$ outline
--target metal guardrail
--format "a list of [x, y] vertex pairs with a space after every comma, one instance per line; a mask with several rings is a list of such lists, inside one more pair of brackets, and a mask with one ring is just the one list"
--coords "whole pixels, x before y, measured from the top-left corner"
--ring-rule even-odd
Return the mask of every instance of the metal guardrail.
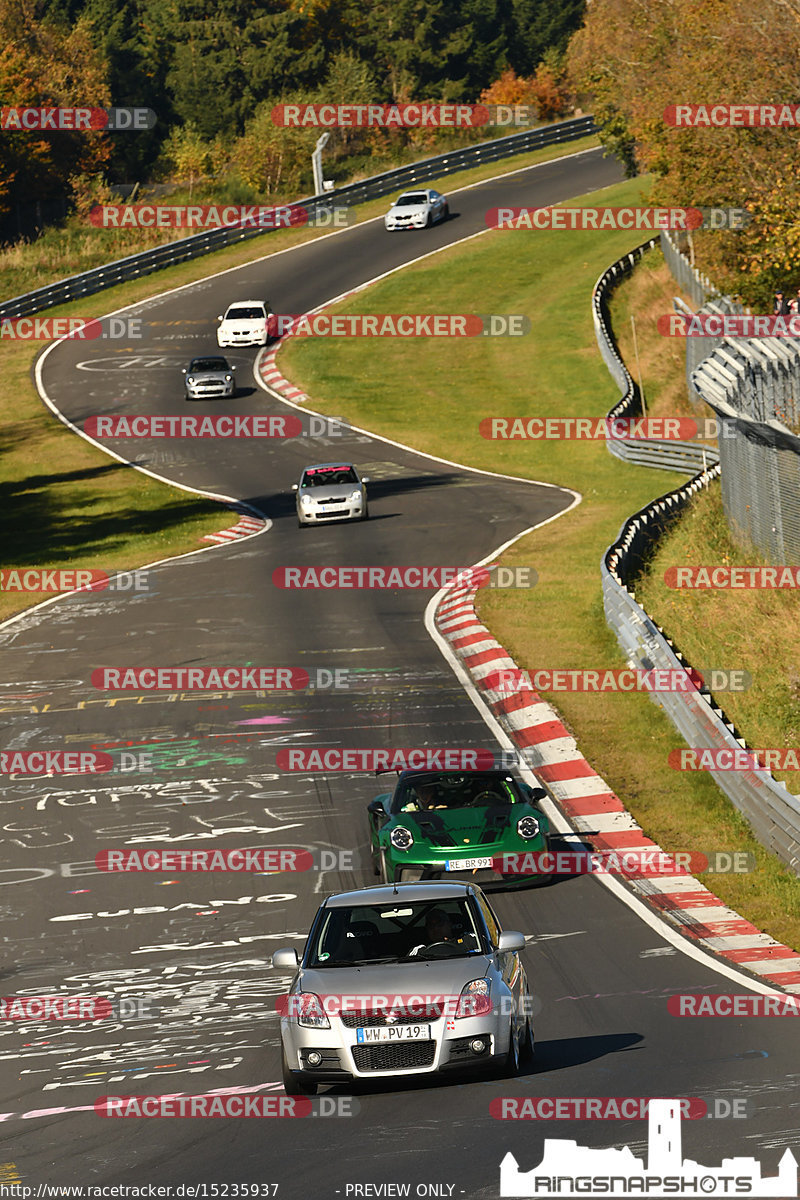
[[[592, 115], [519, 132], [419, 161], [322, 194], [293, 202], [307, 210], [310, 217], [330, 209], [333, 205], [352, 206], [408, 186], [418, 184], [474, 166], [499, 160], [550, 145], [579, 139], [597, 131]], [[55, 305], [78, 299], [167, 267], [204, 255], [246, 239], [267, 234], [275, 230], [224, 227], [195, 234], [82, 273], [0, 303], [0, 319], [11, 319], [32, 314]]]
[[[721, 474], [718, 460], [710, 469], [644, 507], [625, 522], [615, 542], [605, 552], [601, 561], [604, 614], [629, 662], [641, 669], [689, 670], [689, 663], [636, 600], [632, 585], [656, 541], [700, 490]], [[760, 842], [800, 875], [800, 800], [766, 771], [710, 771], [716, 783], [748, 821]], [[650, 698], [666, 713], [689, 747], [739, 750], [746, 744], [705, 687], [697, 691], [650, 693]], [[633, 383], [617, 352], [608, 327], [597, 306], [595, 326], [600, 351], [613, 376], [625, 391], [622, 402], [608, 416], [613, 415], [633, 392]], [[642, 247], [606, 271], [596, 286], [603, 301], [609, 288], [628, 271], [647, 247]], [[687, 456], [684, 469], [693, 471], [696, 463]]]
[[[608, 419], [633, 418], [642, 415], [642, 405], [639, 390], [624, 364], [610, 335], [607, 296], [631, 271], [644, 254], [659, 242], [659, 238], [652, 238], [610, 266], [598, 279], [592, 292], [592, 309], [596, 340], [601, 354], [612, 376], [622, 392], [621, 400], [608, 413]], [[606, 439], [607, 450], [618, 459], [637, 465], [695, 473], [719, 461], [715, 449], [694, 442], [654, 439]]]

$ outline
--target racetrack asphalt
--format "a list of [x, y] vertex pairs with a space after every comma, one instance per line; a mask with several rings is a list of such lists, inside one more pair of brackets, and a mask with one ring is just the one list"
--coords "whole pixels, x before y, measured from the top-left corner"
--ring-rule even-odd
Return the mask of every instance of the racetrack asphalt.
[[[712, 1167], [724, 1156], [756, 1155], [769, 1175], [795, 1137], [797, 1033], [791, 1019], [677, 1019], [666, 1008], [672, 993], [747, 991], [674, 947], [594, 878], [568, 878], [544, 888], [494, 893], [492, 900], [505, 927], [524, 931], [529, 941], [524, 957], [537, 1002], [537, 1067], [515, 1080], [394, 1082], [357, 1089], [358, 1115], [293, 1121], [104, 1119], [90, 1109], [100, 1094], [198, 1094], [218, 1089], [281, 1089], [276, 999], [289, 980], [269, 964], [273, 948], [302, 944], [321, 893], [371, 884], [364, 807], [381, 788], [365, 774], [292, 775], [277, 769], [275, 754], [284, 747], [493, 746], [491, 734], [425, 630], [423, 616], [431, 591], [289, 591], [274, 586], [273, 571], [286, 565], [467, 565], [572, 503], [572, 494], [551, 487], [477, 474], [365, 436], [268, 442], [193, 440], [110, 445], [177, 483], [246, 500], [273, 522], [260, 536], [150, 569], [144, 592], [78, 595], [26, 614], [0, 630], [9, 681], [2, 698], [5, 749], [99, 747], [153, 753], [160, 768], [149, 775], [14, 781], [4, 788], [0, 912], [6, 942], [2, 993], [148, 996], [161, 1010], [156, 1018], [114, 1023], [2, 1024], [1, 1156], [26, 1184], [278, 1184], [278, 1198], [355, 1196], [360, 1184], [441, 1185], [443, 1196], [497, 1197], [500, 1161], [510, 1149], [525, 1170], [539, 1162], [545, 1136], [646, 1152], [644, 1121], [500, 1122], [489, 1115], [496, 1096], [689, 1096], [746, 1100], [748, 1118], [683, 1122], [684, 1153]], [[61, 342], [41, 364], [41, 384], [51, 403], [75, 424], [102, 413], [185, 413], [179, 371], [191, 355], [214, 347], [215, 316], [236, 298], [265, 295], [279, 312], [304, 312], [420, 254], [477, 233], [490, 206], [558, 202], [621, 179], [619, 165], [592, 150], [450, 195], [453, 220], [418, 235], [389, 235], [374, 221], [137, 305], [147, 336], [128, 352], [95, 343]], [[108, 846], [192, 848], [295, 845], [355, 852], [352, 869], [293, 875], [108, 875], [95, 868], [94, 854]], [[278, 694], [106, 693], [91, 687], [96, 667], [193, 666], [213, 664], [350, 670], [350, 688]], [[298, 531], [290, 487], [306, 462], [354, 460], [371, 478], [369, 522]], [[225, 412], [283, 414], [291, 411], [251, 383]], [[230, 353], [246, 381], [257, 352]]]

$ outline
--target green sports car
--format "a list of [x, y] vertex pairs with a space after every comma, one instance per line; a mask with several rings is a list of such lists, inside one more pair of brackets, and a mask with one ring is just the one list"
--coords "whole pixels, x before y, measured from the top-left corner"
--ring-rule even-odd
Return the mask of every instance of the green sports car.
[[[466, 880], [480, 884], [530, 881], [549, 882], [551, 875], [530, 872], [531, 857], [549, 851], [549, 823], [538, 804], [547, 794], [541, 789], [532, 789], [504, 769], [464, 772], [401, 771], [394, 792], [382, 794], [368, 805], [372, 866], [385, 884], [433, 879]], [[523, 863], [528, 864], [524, 874], [520, 873]]]

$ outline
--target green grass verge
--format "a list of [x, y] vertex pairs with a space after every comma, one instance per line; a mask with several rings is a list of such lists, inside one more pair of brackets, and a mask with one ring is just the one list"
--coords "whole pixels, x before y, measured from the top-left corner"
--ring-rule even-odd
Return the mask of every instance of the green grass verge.
[[[590, 289], [603, 270], [637, 242], [624, 233], [497, 231], [402, 271], [336, 307], [341, 312], [523, 312], [533, 325], [527, 337], [475, 340], [341, 340], [332, 354], [327, 340], [289, 342], [278, 359], [282, 370], [323, 409], [419, 449], [477, 467], [577, 488], [584, 500], [574, 511], [518, 542], [502, 559], [508, 565], [534, 565], [539, 577], [537, 588], [515, 594], [488, 593], [480, 600], [480, 615], [522, 668], [620, 667], [625, 662], [604, 619], [599, 569], [601, 555], [627, 517], [646, 502], [685, 481], [685, 475], [624, 465], [611, 457], [601, 442], [516, 442], [483, 440], [478, 431], [480, 420], [493, 416], [602, 416], [619, 397], [596, 348], [590, 309]], [[800, 883], [753, 840], [748, 827], [709, 777], [670, 769], [669, 750], [683, 744], [670, 722], [645, 695], [560, 693], [549, 695], [587, 758], [622, 799], [649, 835], [669, 850], [750, 850], [760, 869], [748, 875], [711, 877], [711, 886], [720, 897], [780, 941], [800, 947]], [[651, 411], [669, 410], [678, 390], [661, 382], [656, 352], [640, 347], [646, 394], [654, 396]], [[631, 181], [569, 203], [623, 205], [640, 202], [643, 181]], [[628, 314], [619, 310], [617, 324], [624, 325]]]

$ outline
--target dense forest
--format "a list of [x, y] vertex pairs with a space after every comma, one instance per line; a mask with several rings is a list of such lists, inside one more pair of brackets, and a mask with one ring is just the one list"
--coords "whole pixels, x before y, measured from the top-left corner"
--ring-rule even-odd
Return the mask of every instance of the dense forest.
[[[245, 194], [266, 197], [298, 187], [308, 171], [315, 131], [277, 129], [269, 115], [274, 104], [304, 102], [478, 101], [482, 95], [535, 101], [541, 93], [545, 120], [559, 112], [561, 62], [569, 37], [581, 24], [586, 0], [293, 0], [0, 0], [0, 71], [4, 106], [145, 106], [155, 111], [158, 120], [151, 132], [107, 133], [2, 131], [4, 153], [0, 162], [0, 217], [11, 209], [68, 195], [80, 206], [100, 197], [103, 185], [152, 180], [172, 170], [178, 178], [218, 179], [241, 184]], [[410, 141], [423, 153], [437, 152], [437, 132], [337, 131], [328, 154], [368, 154], [393, 137], [400, 148]]]

